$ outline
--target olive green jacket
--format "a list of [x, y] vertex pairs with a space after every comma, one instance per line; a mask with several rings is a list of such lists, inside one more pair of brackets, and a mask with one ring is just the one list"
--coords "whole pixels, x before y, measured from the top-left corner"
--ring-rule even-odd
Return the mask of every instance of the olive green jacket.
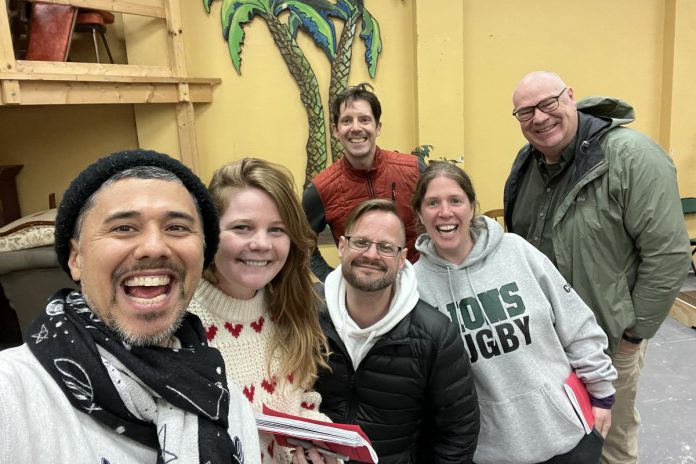
[[[689, 270], [691, 255], [682, 212], [674, 165], [668, 155], [653, 141], [641, 133], [621, 126], [634, 120], [634, 110], [622, 100], [604, 97], [592, 97], [578, 102], [579, 122], [571, 181], [553, 217], [553, 244], [558, 269], [593, 311], [609, 339], [609, 352], [613, 354], [625, 330], [634, 337], [652, 338], [667, 315]], [[531, 145], [520, 149], [505, 187], [504, 201], [506, 225], [512, 233], [511, 218], [521, 178], [530, 166], [534, 166]]]

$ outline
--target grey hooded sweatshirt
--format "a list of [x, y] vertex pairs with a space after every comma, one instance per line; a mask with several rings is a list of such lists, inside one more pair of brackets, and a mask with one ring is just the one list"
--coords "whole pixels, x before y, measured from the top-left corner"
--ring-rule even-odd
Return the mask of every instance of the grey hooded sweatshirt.
[[498, 222], [483, 216], [476, 219], [470, 231], [476, 243], [463, 263], [456, 265], [439, 258], [429, 235], [421, 235], [415, 244], [421, 256], [415, 267], [420, 298], [446, 315], [458, 326], [469, 354], [478, 394], [481, 422], [478, 446], [474, 459], [477, 464], [521, 464], [542, 462], [573, 449], [584, 436], [583, 427], [563, 389], [565, 380], [573, 369], [593, 397], [602, 399], [615, 393], [612, 383], [618, 376], [605, 351], [608, 341], [590, 310], [545, 256], [518, 235], [504, 233]]

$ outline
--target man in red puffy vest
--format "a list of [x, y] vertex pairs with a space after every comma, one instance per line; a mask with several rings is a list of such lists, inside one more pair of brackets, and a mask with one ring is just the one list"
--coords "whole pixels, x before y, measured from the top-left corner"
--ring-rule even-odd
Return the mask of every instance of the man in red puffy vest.
[[[415, 262], [418, 256], [414, 244], [417, 234], [417, 219], [409, 204], [420, 172], [426, 167], [417, 156], [383, 150], [376, 145], [376, 138], [381, 134], [381, 105], [376, 95], [368, 89], [369, 84], [363, 83], [347, 89], [336, 97], [331, 106], [333, 136], [340, 141], [345, 150], [345, 156], [316, 176], [303, 194], [302, 205], [312, 229], [318, 234], [329, 224], [336, 244], [344, 232], [345, 220], [351, 210], [366, 199], [385, 198], [395, 202], [398, 212], [406, 227], [406, 243], [409, 261]], [[311, 258], [312, 271], [322, 282], [332, 269], [323, 258], [317, 247]]]

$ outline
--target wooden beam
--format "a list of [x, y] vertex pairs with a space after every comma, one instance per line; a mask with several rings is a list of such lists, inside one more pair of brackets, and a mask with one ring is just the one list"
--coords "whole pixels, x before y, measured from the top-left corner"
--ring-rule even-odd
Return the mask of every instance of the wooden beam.
[[671, 309], [670, 316], [674, 319], [689, 327], [696, 327], [696, 292], [681, 292], [676, 299], [674, 304]]
[[197, 143], [195, 127], [195, 120], [193, 104], [190, 102], [183, 102], [176, 105], [178, 133], [181, 157], [181, 161], [190, 168], [194, 173], [198, 173], [198, 158]]
[[156, 4], [147, 5], [142, 2], [123, 0], [28, 0], [31, 1], [41, 1], [47, 3], [61, 4], [93, 9], [104, 10], [149, 17], [165, 18], [165, 11], [161, 0]]
[[20, 89], [18, 81], [14, 80], [1, 80], [0, 82], [2, 87], [2, 104], [15, 105], [21, 103], [20, 94]]
[[[168, 66], [131, 65], [113, 64], [83, 63], [40, 61], [17, 60], [16, 71], [30, 75], [35, 74], [39, 75], [56, 74], [76, 76], [82, 75], [123, 76], [166, 77], [173, 77], [172, 69]], [[40, 76], [35, 79], [43, 79]]]
[[183, 39], [183, 32], [179, 2], [176, 0], [164, 0], [166, 15], [167, 28], [170, 39], [168, 45], [172, 70], [175, 76], [186, 76], [187, 72], [185, 55], [185, 51]]
[[15, 70], [15, 60], [12, 37], [11, 38], [10, 27], [7, 9], [6, 7], [0, 7], [0, 72], [13, 71]]
[[102, 75], [79, 75], [45, 74], [13, 73], [10, 72], [6, 73], [0, 73], [0, 81], [7, 80], [16, 80], [21, 82], [38, 81], [88, 82], [103, 83], [122, 83], [126, 84], [131, 83], [178, 84], [184, 85], [191, 84], [198, 84], [217, 85], [222, 81], [218, 78], [202, 78], [170, 77], [157, 77]]
[[[198, 172], [198, 157], [194, 110], [192, 102], [191, 91], [189, 83], [180, 83], [178, 87], [179, 98], [180, 102], [176, 106], [178, 134], [181, 158], [182, 162], [188, 166], [196, 173]], [[171, 68], [175, 77], [187, 77], [187, 72], [181, 13], [179, 0], [164, 0], [164, 5], [166, 16], [167, 31], [169, 36], [168, 46]]]
[[[78, 104], [136, 104], [159, 103], [179, 103], [179, 91], [177, 83], [135, 83], [121, 84], [117, 83], [54, 81], [19, 81], [21, 100], [16, 102], [1, 100], [0, 105], [16, 104], [25, 105], [55, 105]], [[206, 103], [212, 101], [212, 89], [210, 85], [204, 84], [194, 84], [189, 86], [191, 103]]]

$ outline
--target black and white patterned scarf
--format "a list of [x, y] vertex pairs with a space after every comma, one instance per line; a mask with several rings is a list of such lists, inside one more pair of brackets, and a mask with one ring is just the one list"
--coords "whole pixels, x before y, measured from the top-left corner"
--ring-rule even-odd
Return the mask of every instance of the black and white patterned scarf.
[[188, 312], [175, 335], [181, 343], [181, 348], [129, 347], [92, 312], [79, 292], [63, 289], [51, 297], [44, 313], [33, 322], [25, 340], [34, 355], [62, 390], [74, 407], [119, 433], [158, 451], [158, 464], [188, 461], [187, 457], [198, 456], [201, 463], [243, 463], [243, 453], [238, 439], [232, 440], [228, 434], [229, 395], [223, 359], [218, 351], [208, 346], [201, 321]]

